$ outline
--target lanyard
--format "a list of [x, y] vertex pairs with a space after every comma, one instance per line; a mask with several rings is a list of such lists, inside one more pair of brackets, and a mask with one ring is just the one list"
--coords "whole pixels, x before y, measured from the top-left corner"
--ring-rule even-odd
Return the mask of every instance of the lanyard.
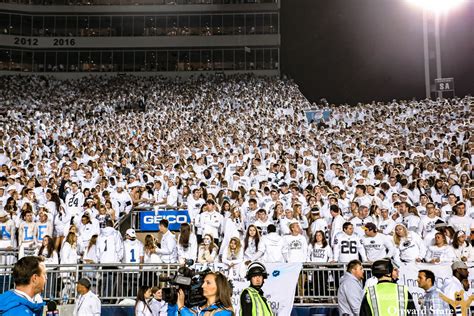
[[78, 305], [77, 310], [77, 314], [79, 314], [79, 311], [81, 307], [85, 300], [85, 296], [83, 295], [82, 294], [81, 299]]

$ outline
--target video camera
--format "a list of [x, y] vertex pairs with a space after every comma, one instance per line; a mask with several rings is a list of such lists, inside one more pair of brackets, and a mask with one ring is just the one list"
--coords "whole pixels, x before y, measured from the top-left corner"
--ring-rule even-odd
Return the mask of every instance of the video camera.
[[162, 289], [162, 299], [169, 304], [176, 304], [178, 292], [182, 288], [185, 296], [185, 306], [189, 307], [200, 306], [204, 305], [206, 303], [206, 299], [203, 295], [202, 288], [204, 281], [204, 277], [212, 271], [208, 269], [198, 272], [185, 266], [179, 268], [177, 274], [169, 276], [164, 276], [160, 275], [159, 280], [161, 282], [167, 282], [169, 286]]

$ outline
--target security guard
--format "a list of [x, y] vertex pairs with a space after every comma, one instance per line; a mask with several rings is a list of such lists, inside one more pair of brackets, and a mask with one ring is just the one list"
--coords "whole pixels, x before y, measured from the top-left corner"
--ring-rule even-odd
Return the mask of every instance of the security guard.
[[392, 278], [392, 274], [394, 267], [391, 260], [384, 259], [375, 261], [372, 266], [372, 274], [378, 279], [378, 283], [373, 286], [369, 286], [363, 299], [360, 311], [360, 316], [390, 316], [413, 315], [417, 313], [411, 293], [408, 292], [408, 288], [403, 285], [398, 285]]
[[264, 265], [258, 262], [254, 262], [249, 265], [246, 276], [246, 279], [250, 281], [250, 286], [242, 291], [240, 298], [240, 316], [273, 316], [273, 313], [267, 301], [261, 288], [263, 286], [264, 280], [269, 276]]

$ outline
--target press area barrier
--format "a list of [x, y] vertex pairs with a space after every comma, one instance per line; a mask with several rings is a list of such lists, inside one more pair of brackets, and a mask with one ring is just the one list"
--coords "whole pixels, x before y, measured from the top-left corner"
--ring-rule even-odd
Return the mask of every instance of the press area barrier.
[[[99, 296], [103, 304], [118, 304], [125, 299], [135, 299], [140, 285], [146, 284], [152, 286], [164, 286], [159, 280], [159, 275], [168, 276], [176, 273], [180, 265], [172, 264], [79, 264], [75, 265], [47, 265], [47, 280], [43, 294], [43, 299], [61, 302], [65, 300], [71, 305], [77, 296], [75, 283], [82, 277], [87, 277], [92, 283], [91, 290]], [[295, 291], [295, 305], [337, 305], [337, 292], [339, 281], [345, 270], [345, 265], [334, 263], [323, 264], [313, 263], [305, 263], [299, 277], [298, 285]], [[2, 265], [0, 269], [0, 294], [14, 287], [11, 271], [12, 265]], [[364, 266], [366, 278], [370, 278], [370, 268]]]

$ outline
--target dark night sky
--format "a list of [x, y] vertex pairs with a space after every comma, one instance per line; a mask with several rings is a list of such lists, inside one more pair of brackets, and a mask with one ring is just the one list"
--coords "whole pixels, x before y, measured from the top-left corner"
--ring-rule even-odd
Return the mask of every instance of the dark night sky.
[[[281, 57], [282, 73], [294, 78], [307, 98], [312, 102], [323, 97], [334, 103], [355, 103], [359, 101], [388, 101], [393, 99], [424, 98], [424, 79], [422, 10], [403, 0], [282, 0], [281, 11]], [[443, 77], [455, 77], [456, 95], [465, 95], [474, 92], [474, 0], [450, 13], [448, 18], [442, 20], [441, 38], [442, 48]]]

